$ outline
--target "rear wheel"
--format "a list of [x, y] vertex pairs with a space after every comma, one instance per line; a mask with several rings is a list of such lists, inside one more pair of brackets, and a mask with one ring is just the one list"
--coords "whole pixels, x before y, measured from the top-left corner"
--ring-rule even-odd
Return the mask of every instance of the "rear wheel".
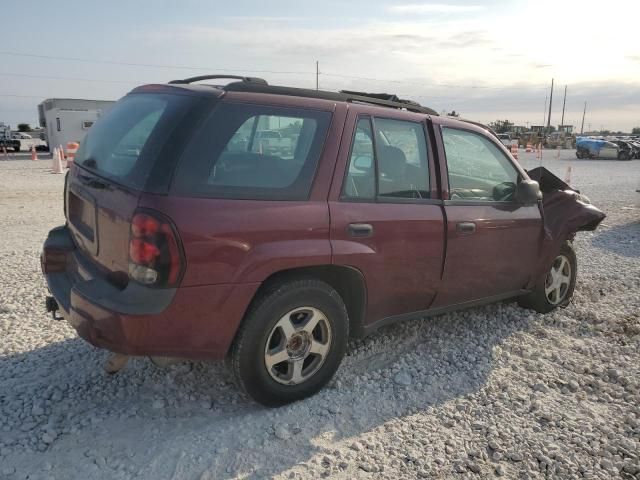
[[267, 406], [278, 406], [308, 397], [316, 393], [330, 380], [337, 369], [345, 353], [348, 337], [348, 316], [342, 299], [332, 287], [324, 282], [313, 279], [301, 279], [280, 284], [260, 296], [251, 307], [237, 336], [231, 351], [231, 363], [236, 381], [243, 390], [256, 401]]
[[629, 152], [625, 151], [620, 151], [618, 154], [618, 160], [626, 161], [631, 159]]
[[529, 308], [541, 313], [547, 313], [558, 307], [564, 307], [568, 305], [574, 292], [577, 274], [577, 261], [575, 253], [570, 243], [566, 242], [562, 247], [544, 278], [540, 280], [533, 291], [529, 294], [519, 299], [519, 303], [522, 307]]

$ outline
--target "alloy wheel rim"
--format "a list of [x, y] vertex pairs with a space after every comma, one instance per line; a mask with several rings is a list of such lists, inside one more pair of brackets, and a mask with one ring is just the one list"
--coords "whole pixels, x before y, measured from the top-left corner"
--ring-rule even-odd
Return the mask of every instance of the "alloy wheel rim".
[[555, 259], [550, 270], [545, 279], [545, 293], [548, 302], [553, 305], [558, 305], [566, 298], [571, 281], [571, 265], [568, 259], [565, 255], [558, 255]]
[[284, 385], [298, 385], [312, 377], [323, 365], [330, 349], [332, 340], [330, 324], [325, 314], [315, 307], [304, 306], [293, 309], [281, 317], [272, 329], [266, 343], [264, 355], [265, 366], [272, 379]]

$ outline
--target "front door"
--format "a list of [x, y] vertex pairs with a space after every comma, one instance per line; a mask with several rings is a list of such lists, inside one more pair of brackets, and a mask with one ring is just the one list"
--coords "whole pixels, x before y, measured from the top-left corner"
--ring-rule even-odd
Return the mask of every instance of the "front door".
[[486, 136], [476, 131], [443, 126], [439, 131], [447, 164], [449, 199], [444, 202], [447, 221], [447, 248], [442, 286], [433, 306], [440, 307], [512, 293], [525, 288], [531, 282], [542, 239], [542, 221], [538, 205], [524, 206], [515, 201], [515, 187], [522, 174], [505, 152]]
[[340, 152], [330, 202], [332, 256], [334, 264], [345, 265], [358, 269], [365, 277], [367, 292], [367, 304], [365, 324], [403, 313], [427, 309], [435, 296], [441, 275], [444, 245], [444, 228], [441, 201], [437, 199], [433, 170], [433, 156], [426, 140], [424, 116], [416, 115], [415, 121], [406, 121], [407, 113], [403, 112], [403, 120], [394, 117], [394, 111], [385, 118], [364, 114], [355, 107], [350, 111]]

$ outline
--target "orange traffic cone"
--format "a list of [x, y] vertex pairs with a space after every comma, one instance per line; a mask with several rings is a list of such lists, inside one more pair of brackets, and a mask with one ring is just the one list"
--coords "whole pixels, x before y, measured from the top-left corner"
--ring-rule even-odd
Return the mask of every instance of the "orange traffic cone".
[[56, 174], [60, 174], [64, 173], [62, 163], [62, 159], [61, 154], [58, 148], [54, 148], [53, 163], [53, 173]]
[[56, 163], [57, 149], [58, 148], [54, 147], [52, 153], [52, 162], [51, 166], [52, 172], [55, 172], [56, 168]]
[[38, 159], [34, 144], [33, 146], [32, 144], [31, 151], [31, 160], [34, 161], [38, 160]]

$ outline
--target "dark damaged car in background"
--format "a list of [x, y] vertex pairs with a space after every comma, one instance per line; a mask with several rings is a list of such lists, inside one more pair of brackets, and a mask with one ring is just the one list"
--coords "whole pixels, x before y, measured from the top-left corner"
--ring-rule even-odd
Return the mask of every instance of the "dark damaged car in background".
[[[542, 313], [568, 305], [575, 287], [578, 267], [572, 240], [579, 230], [594, 230], [605, 216], [584, 197], [544, 169], [525, 172], [488, 128], [473, 122], [438, 116], [434, 110], [392, 95], [355, 92], [326, 92], [275, 86], [256, 78], [212, 75], [135, 88], [95, 123], [82, 143], [64, 186], [66, 224], [50, 231], [40, 259], [50, 292], [46, 305], [55, 318], [65, 318], [89, 343], [113, 352], [106, 366], [110, 373], [122, 368], [130, 356], [227, 360], [240, 387], [254, 399], [272, 407], [311, 396], [330, 380], [343, 358], [349, 338], [363, 336], [386, 324], [509, 299]], [[199, 81], [232, 79], [227, 85], [203, 85]]]

